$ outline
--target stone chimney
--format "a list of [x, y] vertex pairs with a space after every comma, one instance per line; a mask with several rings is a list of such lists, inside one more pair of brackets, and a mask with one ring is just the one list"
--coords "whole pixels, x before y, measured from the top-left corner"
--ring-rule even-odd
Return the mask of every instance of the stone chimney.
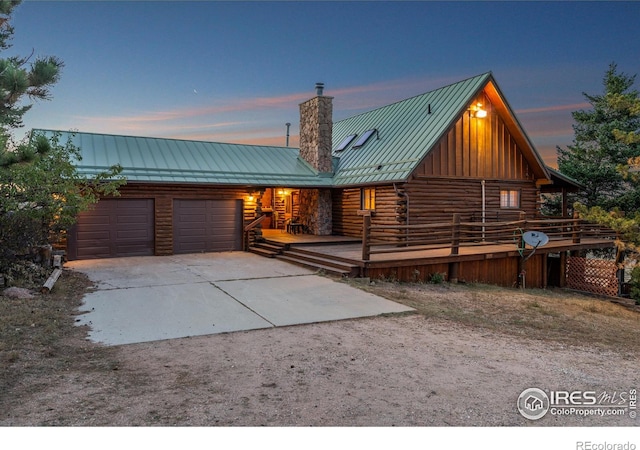
[[333, 97], [328, 97], [323, 95], [324, 83], [316, 83], [316, 97], [310, 99], [300, 105], [300, 156], [321, 173], [333, 173], [332, 158], [332, 103]]
[[[320, 173], [329, 174], [333, 173], [332, 154], [332, 97], [323, 96], [324, 83], [316, 83], [316, 96], [300, 105], [300, 156]], [[331, 189], [300, 189], [299, 217], [313, 235], [332, 235], [332, 196]]]

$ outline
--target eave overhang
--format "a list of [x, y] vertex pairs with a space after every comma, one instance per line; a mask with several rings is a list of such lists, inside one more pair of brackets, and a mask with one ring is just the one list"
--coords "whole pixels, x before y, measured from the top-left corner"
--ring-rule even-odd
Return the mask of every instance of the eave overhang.
[[550, 175], [545, 164], [510, 106], [491, 75], [485, 86], [476, 93], [477, 96], [483, 89], [495, 108], [503, 119], [509, 131], [521, 150], [526, 160], [532, 169], [538, 184], [543, 179], [550, 180]]

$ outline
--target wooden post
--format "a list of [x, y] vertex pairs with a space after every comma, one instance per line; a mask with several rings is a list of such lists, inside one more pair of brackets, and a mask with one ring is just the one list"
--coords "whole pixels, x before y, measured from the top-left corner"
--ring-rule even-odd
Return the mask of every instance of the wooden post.
[[[516, 285], [518, 288], [522, 288], [524, 284], [523, 282], [526, 278], [525, 263], [523, 255], [518, 258], [517, 271], [517, 278]], [[522, 235], [520, 235], [518, 239], [518, 248], [523, 249], [525, 245], [523, 241]]]
[[43, 268], [47, 268], [51, 267], [52, 245], [46, 245], [41, 247], [40, 248], [40, 255], [42, 262]]
[[522, 260], [522, 258], [520, 258], [518, 262], [518, 273], [516, 285], [517, 288], [524, 289], [526, 288], [526, 275], [525, 264]]
[[[526, 222], [526, 212], [522, 211], [520, 211], [519, 216], [519, 221]], [[526, 225], [526, 223], [524, 223], [522, 228], [524, 228], [524, 225]]]
[[62, 269], [55, 269], [51, 275], [42, 287], [41, 290], [42, 293], [48, 293], [52, 290], [55, 283], [58, 279], [62, 273]]
[[449, 282], [453, 284], [457, 284], [459, 280], [458, 281], [459, 275], [459, 267], [460, 263], [458, 262], [452, 262], [450, 263], [449, 264], [449, 272], [448, 276]]
[[370, 237], [371, 215], [363, 215], [362, 246], [362, 260], [366, 261], [370, 260]]
[[578, 217], [578, 213], [574, 211], [573, 217], [574, 221], [573, 219], [572, 242], [575, 243], [580, 243], [580, 220]]
[[453, 215], [452, 232], [451, 255], [459, 255], [460, 233], [460, 226], [461, 218], [459, 213], [454, 213]]
[[[258, 218], [262, 216], [262, 197], [264, 193], [264, 190], [259, 190], [254, 197], [256, 204], [255, 209], [255, 213], [254, 217]], [[262, 240], [263, 235], [262, 230], [262, 223], [260, 222], [255, 229], [255, 240]]]
[[567, 253], [568, 252], [564, 251], [560, 253], [560, 274], [559, 282], [560, 286], [558, 286], [562, 288], [566, 287], [566, 282], [567, 260]]
[[625, 253], [618, 248], [617, 248], [615, 261], [617, 266], [616, 277], [618, 281], [618, 296], [622, 296], [623, 292], [624, 274], [624, 265]]

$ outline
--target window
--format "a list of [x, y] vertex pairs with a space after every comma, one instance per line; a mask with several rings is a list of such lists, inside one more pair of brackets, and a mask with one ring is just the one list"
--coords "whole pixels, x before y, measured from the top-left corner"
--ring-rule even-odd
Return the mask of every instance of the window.
[[517, 190], [500, 190], [500, 208], [520, 208], [520, 192]]
[[353, 146], [352, 148], [358, 148], [363, 146], [374, 133], [377, 133], [377, 129], [371, 129], [364, 132], [364, 133]]
[[338, 146], [336, 147], [334, 151], [343, 151], [353, 140], [357, 135], [358, 134], [351, 134], [344, 138]]
[[375, 210], [375, 188], [362, 188], [361, 193], [361, 210]]

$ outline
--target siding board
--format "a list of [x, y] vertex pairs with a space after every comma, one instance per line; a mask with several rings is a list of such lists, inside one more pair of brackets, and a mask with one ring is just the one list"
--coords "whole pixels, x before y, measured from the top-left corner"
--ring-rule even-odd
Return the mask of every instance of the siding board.
[[480, 95], [475, 103], [482, 103], [489, 114], [483, 119], [472, 117], [468, 111], [463, 114], [434, 147], [414, 174], [420, 174], [436, 176], [447, 176], [502, 179], [513, 180], [533, 180], [533, 171], [529, 166], [521, 150], [509, 132], [504, 122], [486, 96]]
[[[514, 286], [518, 281], [518, 269], [519, 257], [506, 257], [487, 260], [461, 261], [458, 267], [458, 280], [470, 283], [482, 283], [510, 287]], [[432, 275], [436, 273], [444, 274], [445, 279], [448, 280], [450, 267], [448, 264], [438, 263], [432, 264], [417, 262], [409, 265], [378, 267], [366, 267], [364, 275], [373, 279], [389, 279], [407, 282], [429, 281]], [[525, 284], [528, 288], [547, 288], [544, 273], [546, 265], [547, 254], [536, 254], [527, 261], [525, 266], [526, 274]]]

